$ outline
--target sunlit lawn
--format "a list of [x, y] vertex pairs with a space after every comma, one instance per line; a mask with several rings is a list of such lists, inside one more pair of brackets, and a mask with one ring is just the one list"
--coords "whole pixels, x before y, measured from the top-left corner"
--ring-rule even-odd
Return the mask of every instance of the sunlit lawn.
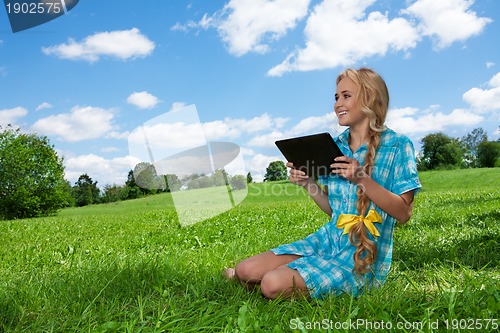
[[359, 331], [374, 331], [373, 325], [391, 325], [394, 331], [431, 332], [437, 323], [441, 331], [456, 326], [462, 331], [474, 324], [478, 331], [495, 332], [500, 324], [500, 268], [500, 174], [499, 169], [478, 169], [421, 173], [424, 191], [417, 196], [412, 221], [396, 229], [393, 266], [386, 285], [355, 299], [347, 295], [319, 300], [268, 301], [258, 291], [248, 292], [235, 283], [225, 281], [221, 274], [222, 270], [251, 255], [305, 236], [326, 222], [327, 218], [298, 187], [285, 183], [251, 184], [248, 196], [241, 205], [209, 220], [185, 227], [179, 225], [172, 198], [166, 194], [116, 203], [64, 210], [56, 217], [0, 222], [0, 331], [29, 332], [191, 332], [329, 331], [353, 331], [353, 322]]

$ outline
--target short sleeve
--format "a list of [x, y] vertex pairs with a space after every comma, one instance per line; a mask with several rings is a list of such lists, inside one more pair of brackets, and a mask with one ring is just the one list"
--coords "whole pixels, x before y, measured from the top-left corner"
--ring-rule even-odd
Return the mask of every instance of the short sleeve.
[[392, 192], [400, 195], [411, 190], [415, 190], [415, 194], [417, 194], [421, 188], [421, 184], [418, 177], [415, 153], [413, 145], [410, 139], [405, 136], [401, 136], [394, 162], [394, 181], [392, 189]]
[[317, 179], [318, 184], [324, 186], [328, 186], [328, 177], [330, 176], [326, 176], [322, 175], [323, 176], [318, 176], [318, 181]]

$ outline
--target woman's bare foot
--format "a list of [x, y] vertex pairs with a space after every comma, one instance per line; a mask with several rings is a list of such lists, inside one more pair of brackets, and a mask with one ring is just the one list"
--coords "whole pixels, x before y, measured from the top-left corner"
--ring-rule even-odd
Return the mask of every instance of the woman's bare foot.
[[227, 279], [232, 280], [236, 278], [235, 271], [235, 269], [233, 268], [226, 268], [224, 272], [224, 275]]

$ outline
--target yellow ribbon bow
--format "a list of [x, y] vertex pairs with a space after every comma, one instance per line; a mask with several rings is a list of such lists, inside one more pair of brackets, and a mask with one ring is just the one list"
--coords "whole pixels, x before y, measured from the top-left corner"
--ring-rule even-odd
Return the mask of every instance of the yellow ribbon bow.
[[376, 210], [370, 209], [365, 218], [361, 216], [352, 214], [341, 214], [338, 219], [336, 226], [340, 229], [344, 228], [343, 234], [348, 233], [352, 226], [353, 226], [361, 220], [362, 220], [364, 224], [373, 236], [380, 236], [379, 232], [375, 227], [373, 223], [381, 223], [382, 219]]

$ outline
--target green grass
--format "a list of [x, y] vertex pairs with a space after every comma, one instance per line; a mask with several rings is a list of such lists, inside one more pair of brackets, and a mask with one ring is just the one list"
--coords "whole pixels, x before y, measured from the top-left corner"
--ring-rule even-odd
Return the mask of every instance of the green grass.
[[[406, 224], [396, 228], [393, 266], [386, 284], [355, 299], [347, 295], [319, 300], [268, 301], [258, 292], [248, 292], [236, 284], [223, 280], [220, 271], [242, 259], [270, 248], [305, 236], [326, 222], [326, 217], [298, 187], [287, 183], [251, 184], [248, 196], [241, 205], [209, 220], [187, 227], [180, 227], [173, 206], [172, 198], [167, 194], [110, 204], [63, 210], [55, 217], [0, 222], [0, 332], [258, 332], [321, 331], [357, 331], [345, 327], [349, 322], [357, 324], [358, 331], [381, 331], [391, 323], [393, 331], [418, 332], [445, 331], [446, 325], [464, 333], [472, 325], [484, 325], [476, 331], [495, 332], [500, 316], [500, 225], [500, 169], [478, 169], [421, 173], [424, 188], [416, 198], [413, 218]], [[397, 331], [398, 322], [404, 328]]]

